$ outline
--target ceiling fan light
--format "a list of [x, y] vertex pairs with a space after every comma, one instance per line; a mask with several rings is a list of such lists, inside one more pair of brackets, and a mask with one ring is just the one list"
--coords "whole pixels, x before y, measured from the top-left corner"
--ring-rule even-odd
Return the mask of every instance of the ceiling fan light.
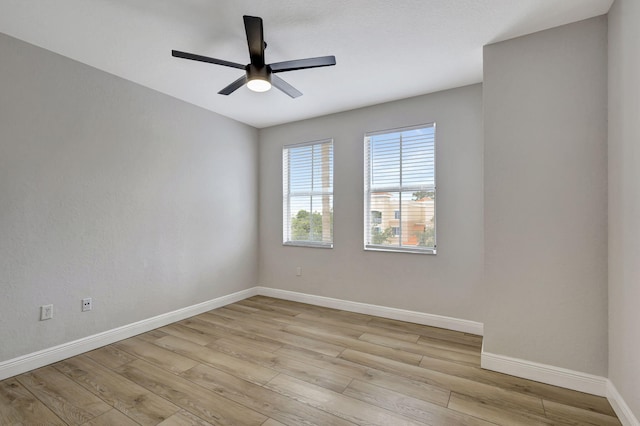
[[268, 80], [260, 78], [256, 78], [249, 80], [247, 83], [247, 87], [251, 90], [255, 92], [265, 92], [271, 89], [272, 85], [271, 84]]

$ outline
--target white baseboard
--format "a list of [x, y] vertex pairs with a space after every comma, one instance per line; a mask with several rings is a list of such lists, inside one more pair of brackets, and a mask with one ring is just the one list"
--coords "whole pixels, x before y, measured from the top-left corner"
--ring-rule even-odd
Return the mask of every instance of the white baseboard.
[[214, 309], [233, 303], [258, 294], [273, 297], [348, 311], [372, 315], [480, 335], [483, 335], [483, 323], [430, 314], [319, 296], [263, 287], [254, 287], [167, 313], [73, 341], [5, 361], [0, 362], [0, 380], [42, 367], [62, 360], [154, 329]]
[[5, 361], [0, 362], [0, 380], [20, 374], [110, 344], [169, 324], [220, 307], [239, 301], [257, 294], [257, 286], [249, 289], [244, 290], [160, 315], [120, 327], [36, 352]]
[[491, 353], [485, 352], [483, 346], [481, 357], [481, 367], [490, 370], [540, 382], [599, 396], [603, 396], [607, 398], [623, 426], [640, 426], [640, 423], [611, 381], [607, 378], [553, 366]]
[[478, 322], [431, 314], [388, 307], [344, 300], [296, 292], [265, 287], [257, 287], [257, 294], [265, 296], [272, 297], [342, 310], [409, 322], [479, 335], [483, 335], [483, 324]]
[[[301, 293], [264, 287], [254, 287], [214, 299], [80, 339], [9, 360], [0, 362], [0, 380], [8, 378], [125, 339], [186, 318], [242, 300], [255, 295], [261, 295], [376, 316], [421, 324], [480, 335], [484, 332], [482, 323], [437, 315]], [[483, 347], [481, 358], [482, 368], [596, 395], [607, 397], [624, 426], [640, 426], [639, 422], [613, 384], [606, 378], [515, 358], [485, 352]]]
[[538, 363], [531, 361], [485, 352], [483, 347], [481, 355], [481, 367], [490, 370], [561, 387], [600, 396], [606, 396], [607, 384], [608, 379], [604, 377], [598, 376], [554, 366]]
[[621, 422], [623, 426], [640, 426], [640, 422], [631, 410], [612, 382], [611, 380], [607, 380], [606, 392], [606, 396]]

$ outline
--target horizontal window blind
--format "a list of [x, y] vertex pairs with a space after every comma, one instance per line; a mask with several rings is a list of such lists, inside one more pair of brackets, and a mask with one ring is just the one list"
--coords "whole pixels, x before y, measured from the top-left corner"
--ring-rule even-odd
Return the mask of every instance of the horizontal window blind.
[[325, 247], [332, 247], [333, 241], [333, 140], [328, 140], [319, 141], [287, 146], [283, 147], [283, 243], [290, 245], [303, 245]]
[[413, 127], [369, 133], [365, 134], [365, 230], [365, 249], [390, 250], [430, 253], [435, 253], [436, 248], [435, 231], [435, 203], [436, 195], [435, 172], [435, 123]]

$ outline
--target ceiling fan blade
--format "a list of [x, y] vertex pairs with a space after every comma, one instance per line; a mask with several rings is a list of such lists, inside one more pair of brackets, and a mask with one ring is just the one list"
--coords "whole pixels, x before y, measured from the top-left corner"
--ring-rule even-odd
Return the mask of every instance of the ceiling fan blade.
[[263, 31], [263, 22], [261, 17], [243, 16], [249, 51], [252, 64], [259, 68], [263, 67], [265, 65], [264, 52], [265, 47]]
[[218, 94], [224, 95], [228, 95], [232, 93], [244, 85], [247, 81], [247, 77], [248, 76], [244, 75], [233, 82], [218, 92]]
[[297, 98], [303, 94], [288, 83], [276, 75], [271, 75], [271, 84], [292, 98]]
[[209, 63], [230, 67], [242, 69], [245, 69], [245, 65], [218, 59], [204, 56], [185, 52], [174, 50], [172, 50], [172, 56], [180, 58]]
[[312, 68], [331, 66], [336, 65], [336, 61], [335, 56], [326, 56], [295, 60], [280, 62], [269, 64], [270, 69], [274, 73], [289, 71]]

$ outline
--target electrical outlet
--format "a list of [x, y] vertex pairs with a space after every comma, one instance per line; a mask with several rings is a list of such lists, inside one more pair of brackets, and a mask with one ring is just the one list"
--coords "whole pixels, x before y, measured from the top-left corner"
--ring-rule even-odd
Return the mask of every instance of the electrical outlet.
[[52, 303], [47, 305], [42, 305], [40, 309], [41, 313], [40, 319], [41, 321], [51, 319], [53, 318], [53, 307]]
[[301, 267], [297, 267], [296, 270], [296, 276], [301, 276], [302, 274], [302, 269]]
[[92, 309], [92, 299], [90, 298], [86, 298], [82, 299], [82, 312], [89, 311], [93, 310]]

